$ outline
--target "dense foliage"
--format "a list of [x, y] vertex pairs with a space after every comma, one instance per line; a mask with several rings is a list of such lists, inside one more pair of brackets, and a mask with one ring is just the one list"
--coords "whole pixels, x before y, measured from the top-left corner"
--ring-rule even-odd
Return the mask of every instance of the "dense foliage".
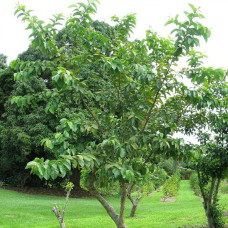
[[164, 201], [169, 197], [173, 197], [177, 196], [178, 190], [179, 190], [180, 174], [178, 173], [176, 173], [166, 181], [162, 188]]
[[[1, 161], [0, 172], [2, 177], [15, 177], [28, 161], [25, 173], [29, 170], [41, 179], [54, 181], [58, 178], [68, 178], [71, 172], [73, 177], [82, 175], [81, 183], [103, 206], [118, 228], [125, 228], [124, 219], [125, 202], [127, 195], [133, 204], [134, 213], [141, 197], [133, 198], [134, 190], [158, 188], [167, 178], [165, 171], [170, 175], [174, 174], [180, 161], [192, 156], [193, 168], [197, 171], [201, 193], [203, 197], [208, 223], [213, 225], [220, 224], [217, 207], [217, 195], [219, 184], [227, 173], [227, 93], [226, 72], [222, 69], [206, 68], [202, 66], [203, 55], [195, 50], [202, 36], [207, 42], [211, 32], [198, 21], [204, 17], [197, 8], [190, 4], [190, 12], [185, 12], [185, 21], [180, 21], [178, 16], [169, 20], [166, 25], [172, 24], [174, 28], [171, 33], [175, 39], [161, 37], [156, 33], [148, 30], [144, 39], [132, 41], [129, 37], [136, 23], [135, 15], [128, 15], [122, 18], [112, 17], [114, 26], [93, 20], [91, 15], [96, 13], [96, 1], [88, 0], [88, 4], [81, 3], [71, 6], [73, 11], [62, 30], [57, 29], [63, 19], [61, 14], [54, 15], [48, 23], [41, 21], [22, 5], [17, 6], [15, 14], [27, 23], [27, 30], [31, 30], [32, 46], [7, 68], [4, 56], [0, 56], [0, 78], [4, 83], [4, 87], [0, 90], [3, 100], [0, 104], [3, 109], [0, 125], [0, 136], [1, 146], [0, 151]], [[120, 192], [121, 198], [119, 214], [100, 193], [107, 193], [107, 189]], [[177, 194], [179, 176], [174, 175], [166, 181], [164, 188], [165, 197]], [[184, 140], [174, 137], [175, 132], [198, 135], [200, 145], [185, 145]], [[186, 76], [191, 80], [194, 88], [189, 88], [181, 82], [181, 78]], [[187, 66], [181, 70], [178, 63], [183, 56], [187, 61]], [[205, 132], [205, 128], [214, 133], [214, 138]], [[16, 83], [11, 83], [13, 72]], [[16, 178], [23, 184], [27, 180]], [[205, 187], [211, 182], [211, 190]], [[22, 178], [30, 178], [23, 173]], [[77, 178], [78, 185], [81, 179]]]
[[[32, 179], [28, 172], [24, 168], [26, 163], [37, 156], [52, 157], [44, 152], [43, 148], [40, 144], [41, 139], [53, 134], [56, 118], [44, 112], [45, 107], [45, 103], [41, 103], [26, 110], [23, 109], [15, 105], [11, 105], [11, 100], [12, 96], [22, 96], [26, 94], [44, 91], [46, 88], [43, 78], [33, 77], [32, 76], [31, 81], [27, 82], [18, 81], [14, 83], [14, 74], [15, 70], [10, 67], [6, 67], [0, 74], [0, 81], [2, 82], [1, 93], [1, 118], [2, 122], [0, 132], [0, 174], [1, 180], [5, 182], [5, 184], [18, 185], [22, 186], [26, 184], [33, 185], [41, 184], [38, 178]], [[32, 55], [28, 48], [28, 50], [20, 56], [23, 61], [27, 61]], [[37, 55], [36, 59], [39, 59]]]
[[199, 196], [200, 196], [200, 190], [199, 186], [198, 177], [196, 172], [193, 172], [190, 178], [190, 183], [191, 187], [196, 195]]

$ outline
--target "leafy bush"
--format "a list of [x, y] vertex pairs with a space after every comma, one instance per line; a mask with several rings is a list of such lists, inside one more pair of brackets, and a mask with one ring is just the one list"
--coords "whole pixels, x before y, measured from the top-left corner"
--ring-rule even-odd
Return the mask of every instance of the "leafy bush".
[[163, 189], [163, 192], [164, 198], [171, 197], [173, 197], [177, 195], [179, 189], [180, 175], [179, 173], [175, 173], [174, 175], [167, 180], [163, 186], [162, 191]]
[[165, 170], [169, 175], [173, 175], [176, 171], [177, 167], [177, 162], [175, 161], [171, 158], [167, 160], [164, 160], [160, 161], [158, 165], [159, 165], [160, 168]]
[[190, 179], [190, 184], [192, 189], [197, 196], [200, 196], [201, 194], [199, 186], [198, 179], [196, 172], [192, 172]]
[[150, 182], [146, 183], [143, 187], [143, 196], [146, 195], [147, 195], [156, 189], [155, 188], [155, 187], [153, 182]]
[[168, 174], [167, 173], [164, 169], [157, 167], [154, 172], [152, 176], [151, 181], [152, 182], [155, 189], [156, 189], [163, 185], [167, 179], [168, 178]]
[[223, 217], [224, 209], [220, 204], [219, 206], [218, 199], [215, 204], [212, 205], [212, 215], [214, 219], [216, 226], [214, 227], [219, 228], [223, 228], [225, 224], [224, 215]]

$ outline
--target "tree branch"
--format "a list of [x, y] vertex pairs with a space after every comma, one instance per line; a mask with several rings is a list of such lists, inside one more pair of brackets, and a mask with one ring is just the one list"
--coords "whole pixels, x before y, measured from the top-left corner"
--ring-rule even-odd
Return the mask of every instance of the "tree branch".
[[121, 187], [122, 191], [121, 200], [120, 212], [119, 219], [119, 226], [122, 227], [124, 223], [124, 216], [125, 206], [127, 191], [127, 186], [126, 184], [122, 184]]
[[175, 122], [178, 123], [186, 111], [188, 107], [189, 107], [191, 103], [187, 104], [180, 114], [176, 119]]
[[94, 170], [89, 174], [88, 181], [88, 189], [91, 194], [98, 200], [105, 209], [109, 215], [118, 227], [119, 221], [119, 217], [120, 217], [116, 212], [114, 208], [103, 198], [97, 190], [94, 185], [95, 177], [95, 170]]
[[100, 124], [98, 119], [94, 114], [90, 108], [85, 101], [80, 91], [79, 90], [81, 101], [82, 99], [82, 102], [85, 107], [91, 115], [96, 122], [98, 126], [100, 132], [102, 136], [104, 136], [104, 132]]
[[215, 178], [212, 178], [212, 181], [209, 193], [208, 198], [208, 202], [210, 205], [212, 198], [213, 194], [215, 185]]
[[207, 199], [205, 195], [205, 193], [203, 187], [200, 182], [200, 177], [201, 179], [200, 173], [198, 169], [196, 169], [199, 182], [199, 185], [203, 199], [203, 204], [205, 209], [207, 209], [207, 204], [206, 203]]
[[133, 205], [135, 202], [135, 201], [133, 197], [131, 195], [132, 190], [135, 184], [136, 183], [131, 183], [128, 188], [127, 193], [127, 195], [129, 199], [132, 203]]
[[216, 203], [218, 193], [219, 187], [221, 180], [221, 178], [218, 178], [215, 190], [213, 198], [213, 203]]
[[141, 132], [141, 134], [143, 133], [145, 129], [151, 115], [153, 109], [155, 105], [158, 98], [158, 96], [162, 88], [163, 88], [164, 82], [171, 68], [172, 62], [173, 64], [174, 59], [172, 59], [168, 66], [167, 71], [162, 81], [162, 83], [161, 87], [157, 90], [154, 101], [153, 102], [151, 106], [146, 115], [143, 125]]

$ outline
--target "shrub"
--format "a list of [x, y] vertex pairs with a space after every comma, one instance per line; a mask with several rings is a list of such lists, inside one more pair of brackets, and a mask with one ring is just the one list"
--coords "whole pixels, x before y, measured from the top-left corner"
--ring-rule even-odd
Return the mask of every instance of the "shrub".
[[173, 158], [171, 158], [167, 160], [163, 160], [158, 164], [160, 168], [165, 170], [169, 175], [173, 175], [176, 171], [177, 167], [177, 162], [172, 159]]
[[163, 186], [163, 192], [164, 198], [171, 197], [173, 197], [177, 195], [179, 187], [180, 175], [179, 173], [175, 173], [174, 175], [167, 180]]
[[201, 194], [199, 186], [198, 179], [196, 172], [192, 172], [190, 179], [190, 184], [192, 189], [197, 196], [200, 196]]
[[166, 171], [165, 170], [158, 167], [158, 169], [157, 167], [153, 174], [151, 180], [155, 189], [156, 189], [163, 185], [167, 179], [168, 177], [168, 175]]
[[149, 182], [144, 185], [143, 186], [142, 191], [143, 189], [143, 196], [147, 195], [156, 189], [155, 188], [155, 187], [153, 182]]

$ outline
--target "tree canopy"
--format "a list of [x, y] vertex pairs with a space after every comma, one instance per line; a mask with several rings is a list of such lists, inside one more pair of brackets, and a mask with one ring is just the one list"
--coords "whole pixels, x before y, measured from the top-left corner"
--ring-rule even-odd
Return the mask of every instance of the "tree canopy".
[[[143, 180], [146, 174], [153, 171], [156, 158], [160, 156], [168, 158], [182, 159], [188, 155], [185, 149], [183, 140], [173, 137], [174, 133], [183, 130], [187, 133], [193, 132], [193, 128], [204, 116], [192, 114], [192, 110], [203, 109], [209, 106], [214, 102], [219, 102], [215, 95], [216, 89], [211, 91], [210, 83], [214, 80], [217, 82], [224, 79], [225, 72], [220, 69], [206, 68], [199, 66], [202, 55], [193, 49], [200, 44], [200, 38], [208, 39], [210, 35], [210, 30], [198, 21], [204, 17], [199, 10], [190, 4], [190, 12], [185, 12], [186, 20], [180, 21], [177, 16], [166, 23], [176, 26], [172, 31], [174, 39], [161, 37], [156, 33], [148, 30], [144, 39], [131, 41], [129, 37], [136, 23], [135, 15], [127, 15], [121, 19], [116, 16], [112, 18], [116, 25], [110, 26], [94, 22], [90, 15], [96, 13], [96, 1], [88, 1], [88, 4], [80, 3], [72, 6], [72, 14], [65, 24], [64, 30], [58, 34], [57, 27], [63, 19], [61, 14], [56, 15], [46, 24], [20, 4], [14, 13], [28, 24], [26, 29], [31, 30], [32, 46], [40, 50], [44, 58], [39, 60], [30, 59], [26, 62], [19, 59], [12, 62], [11, 67], [16, 71], [14, 78], [20, 82], [37, 80], [41, 79], [40, 83], [51, 85], [42, 90], [31, 90], [24, 94], [15, 94], [11, 101], [25, 109], [39, 107], [44, 104], [46, 113], [50, 113], [60, 120], [53, 135], [42, 140], [46, 150], [52, 153], [53, 159], [36, 158], [27, 164], [27, 169], [41, 178], [47, 179], [55, 179], [59, 176], [64, 177], [68, 171], [75, 168], [87, 170], [87, 187], [91, 194], [98, 199], [118, 227], [127, 227], [124, 223], [124, 209], [128, 186], [133, 183], [138, 183]], [[112, 206], [104, 199], [96, 187], [118, 181], [121, 191], [120, 213], [116, 212]], [[190, 89], [181, 82], [178, 77], [188, 75], [194, 84], [204, 84], [196, 89]], [[179, 59], [185, 56], [188, 60], [188, 66], [184, 70], [178, 67]], [[51, 72], [51, 78], [42, 78], [45, 71]], [[199, 121], [193, 121], [192, 117]]]

